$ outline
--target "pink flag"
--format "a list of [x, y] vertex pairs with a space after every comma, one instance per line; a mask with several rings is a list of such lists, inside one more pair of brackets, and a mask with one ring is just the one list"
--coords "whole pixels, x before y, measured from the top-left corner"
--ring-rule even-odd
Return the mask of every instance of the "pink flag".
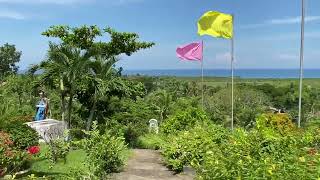
[[178, 47], [176, 50], [176, 51], [178, 58], [182, 59], [183, 60], [192, 60], [197, 61], [197, 60], [201, 61], [203, 56], [202, 53], [203, 49], [203, 43], [201, 42], [194, 42], [187, 45]]

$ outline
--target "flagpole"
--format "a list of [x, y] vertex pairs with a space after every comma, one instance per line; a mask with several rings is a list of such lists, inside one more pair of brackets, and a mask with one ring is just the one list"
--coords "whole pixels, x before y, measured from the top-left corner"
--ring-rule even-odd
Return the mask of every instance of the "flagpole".
[[300, 53], [300, 75], [299, 92], [299, 112], [298, 123], [298, 127], [301, 127], [301, 119], [302, 99], [303, 80], [303, 70], [304, 52], [304, 34], [305, 16], [305, 0], [300, 0], [302, 1], [302, 5], [301, 26], [301, 36]]
[[203, 67], [203, 58], [204, 60], [203, 55], [203, 40], [202, 43], [202, 53], [201, 66], [201, 70], [202, 84], [201, 82], [202, 90], [202, 111], [204, 108], [204, 83], [203, 74], [204, 76]]
[[[231, 130], [235, 129], [234, 128], [234, 33], [233, 31], [233, 35], [231, 39], [231, 79], [232, 83], [231, 84]], [[234, 15], [232, 15], [232, 21], [233, 25], [232, 25], [234, 28]]]

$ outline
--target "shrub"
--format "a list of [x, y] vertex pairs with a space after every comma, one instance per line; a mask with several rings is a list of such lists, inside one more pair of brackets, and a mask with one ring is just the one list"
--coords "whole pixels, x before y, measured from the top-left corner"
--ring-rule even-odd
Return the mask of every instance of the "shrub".
[[208, 121], [208, 119], [204, 112], [200, 110], [197, 108], [188, 108], [188, 109], [182, 112], [178, 112], [174, 115], [166, 120], [161, 124], [160, 128], [161, 132], [162, 132], [167, 135], [170, 134], [174, 134], [180, 131], [188, 130], [189, 129], [193, 128], [196, 124], [197, 123], [207, 123]]
[[156, 150], [161, 149], [162, 145], [164, 142], [163, 137], [161, 135], [157, 134], [152, 134], [150, 133], [139, 137], [137, 142], [137, 146], [140, 148], [145, 149], [152, 149]]
[[111, 119], [106, 119], [106, 128], [101, 130], [107, 129], [113, 131], [111, 132], [119, 135], [124, 136], [126, 143], [131, 147], [136, 147], [138, 137], [144, 134], [148, 131], [148, 121], [154, 117], [152, 111], [148, 105], [143, 100], [139, 98], [135, 101], [128, 99], [123, 99], [118, 102], [118, 104], [111, 104], [116, 112], [109, 118]]
[[74, 129], [70, 129], [69, 132], [70, 137], [73, 141], [77, 141], [82, 139], [85, 138], [85, 134], [82, 129], [78, 129], [76, 128]]
[[230, 133], [225, 129], [214, 126], [196, 126], [195, 128], [180, 132], [174, 135], [169, 135], [163, 147], [163, 154], [168, 165], [174, 170], [181, 171], [183, 166], [190, 165], [196, 170], [198, 179], [316, 179], [320, 176], [319, 165], [320, 167], [319, 141], [319, 129], [314, 129], [307, 131], [296, 129], [287, 115], [281, 115], [267, 114], [257, 118], [257, 127], [251, 130], [237, 129]]
[[93, 131], [87, 132], [88, 138], [83, 140], [84, 146], [88, 156], [87, 160], [89, 167], [95, 175], [105, 179], [109, 173], [117, 172], [123, 167], [125, 159], [126, 146], [124, 142], [124, 139], [120, 137], [116, 137], [112, 136], [109, 132], [105, 132], [105, 133], [101, 135], [97, 128], [96, 122], [93, 126]]
[[0, 131], [0, 177], [1, 177], [7, 173], [11, 173], [16, 172], [28, 166], [28, 154], [24, 151], [14, 149], [13, 142], [10, 138], [10, 134]]
[[13, 142], [15, 147], [19, 149], [24, 150], [32, 146], [38, 145], [39, 141], [39, 136], [37, 132], [33, 129], [26, 125], [20, 122], [14, 121], [7, 123], [4, 128], [4, 131], [10, 134], [10, 136]]
[[215, 148], [204, 156], [202, 167], [197, 167], [198, 179], [269, 179], [316, 179], [320, 175], [317, 169], [319, 166], [319, 156], [316, 151], [301, 147], [299, 141], [299, 136], [275, 136], [271, 139], [270, 136], [266, 136], [259, 131], [254, 130], [249, 132], [239, 129], [232, 133], [226, 142], [220, 145], [220, 148]]
[[59, 159], [63, 159], [64, 163], [66, 163], [66, 157], [70, 150], [70, 143], [64, 140], [66, 139], [62, 138], [58, 138], [60, 139], [55, 139], [51, 140], [48, 142], [47, 143], [49, 147], [49, 150], [47, 156], [51, 162], [52, 163], [57, 163]]
[[294, 125], [288, 114], [275, 114], [270, 113], [266, 114], [263, 114], [256, 118], [256, 128], [262, 131], [266, 129], [271, 129], [276, 131], [283, 135], [287, 134], [288, 133], [293, 132], [293, 130], [296, 130]]
[[197, 167], [201, 165], [203, 161], [203, 156], [207, 153], [213, 149], [217, 149], [217, 148], [226, 138], [227, 132], [224, 128], [215, 125], [203, 126], [198, 125], [194, 128], [187, 131], [182, 131], [175, 135], [171, 135], [166, 138], [166, 143], [164, 143], [162, 152], [165, 158], [167, 165], [172, 169], [176, 171], [182, 171], [183, 167], [187, 165], [192, 165], [193, 167]]

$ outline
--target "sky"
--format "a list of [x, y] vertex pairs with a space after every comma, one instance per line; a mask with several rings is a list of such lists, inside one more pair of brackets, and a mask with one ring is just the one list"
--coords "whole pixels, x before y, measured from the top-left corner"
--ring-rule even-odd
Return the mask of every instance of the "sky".
[[[109, 26], [119, 31], [134, 32], [139, 34], [141, 40], [156, 42], [155, 46], [150, 49], [140, 51], [129, 57], [122, 55], [117, 65], [129, 70], [146, 69], [199, 69], [200, 63], [181, 61], [176, 57], [175, 50], [177, 46], [196, 41], [204, 40], [204, 68], [209, 69], [224, 69], [230, 67], [230, 40], [213, 38], [209, 36], [198, 36], [196, 23], [201, 15], [211, 10], [234, 14], [235, 46], [235, 67], [240, 69], [299, 68], [300, 28], [301, 0], [0, 0], [0, 45], [6, 43], [15, 44], [18, 50], [22, 51], [21, 61], [19, 65], [22, 70], [45, 59], [49, 41], [54, 40], [40, 35], [51, 25], [69, 25], [73, 27], [83, 25], [97, 25], [102, 28]], [[320, 0], [307, 0], [305, 35], [305, 68], [320, 68]]]

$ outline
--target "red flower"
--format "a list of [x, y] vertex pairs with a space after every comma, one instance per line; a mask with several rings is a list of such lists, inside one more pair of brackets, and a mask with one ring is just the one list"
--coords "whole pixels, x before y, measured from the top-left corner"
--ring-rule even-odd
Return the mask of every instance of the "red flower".
[[27, 149], [28, 153], [32, 155], [36, 154], [40, 152], [40, 147], [38, 146], [33, 146], [31, 147], [30, 147]]

